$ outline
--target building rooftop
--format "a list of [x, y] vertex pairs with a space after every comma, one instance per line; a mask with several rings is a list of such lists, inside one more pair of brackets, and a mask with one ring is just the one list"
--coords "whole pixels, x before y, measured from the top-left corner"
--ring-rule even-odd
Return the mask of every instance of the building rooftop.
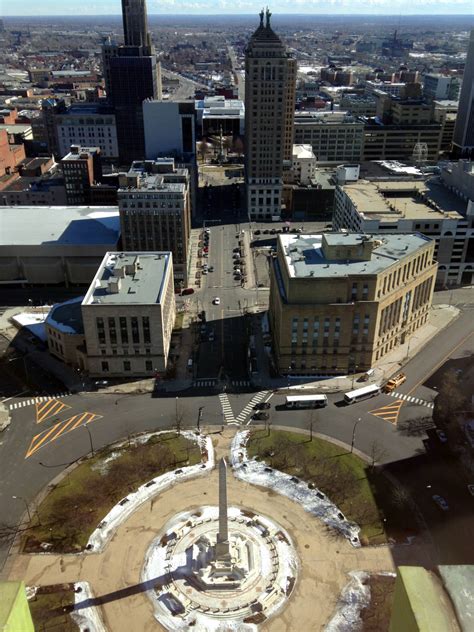
[[427, 181], [399, 181], [395, 180], [374, 182], [363, 180], [340, 187], [350, 199], [358, 212], [365, 219], [375, 219], [385, 221], [395, 221], [399, 219], [418, 219], [441, 220], [446, 218], [459, 219], [466, 211], [467, 203], [441, 184], [437, 178], [432, 178]]
[[120, 222], [118, 207], [56, 206], [52, 207], [32, 206], [0, 207], [0, 246], [41, 245], [83, 245], [104, 244], [115, 248], [120, 235]]
[[73, 334], [83, 334], [84, 331], [81, 308], [81, 303], [85, 296], [82, 296], [54, 305], [51, 309], [46, 319], [45, 324], [50, 326], [64, 333]]
[[293, 158], [300, 159], [316, 159], [311, 145], [303, 144], [294, 144], [292, 150]]
[[343, 111], [305, 111], [301, 112], [296, 112], [294, 118], [295, 124], [300, 125], [306, 124], [311, 125], [317, 124], [324, 125], [356, 124], [362, 127], [362, 124], [360, 120]]
[[[346, 277], [350, 275], [373, 275], [381, 273], [395, 263], [412, 254], [432, 240], [420, 234], [401, 234], [373, 235], [341, 233], [325, 233], [304, 235], [284, 234], [279, 236], [279, 246], [283, 251], [291, 278], [305, 278], [309, 277], [322, 278]], [[357, 253], [365, 258], [346, 258], [346, 249]], [[341, 258], [327, 257], [329, 249], [336, 254], [341, 253]]]
[[71, 151], [62, 158], [61, 162], [65, 161], [76, 160], [84, 160], [90, 157], [100, 153], [100, 147], [87, 147], [76, 145], [71, 145]]
[[162, 292], [165, 278], [169, 268], [172, 264], [172, 256], [170, 252], [107, 252], [95, 276], [81, 305], [102, 304], [106, 305], [121, 304], [158, 304], [162, 302]]

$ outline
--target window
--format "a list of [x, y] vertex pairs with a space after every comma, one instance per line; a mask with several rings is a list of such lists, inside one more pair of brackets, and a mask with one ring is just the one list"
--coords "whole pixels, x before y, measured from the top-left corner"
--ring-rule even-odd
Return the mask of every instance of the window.
[[120, 332], [122, 344], [128, 344], [128, 338], [127, 321], [126, 317], [120, 317], [119, 320], [120, 328]]
[[144, 342], [146, 343], [150, 343], [151, 341], [150, 334], [150, 330], [149, 317], [142, 317], [142, 324], [143, 328]]
[[106, 344], [105, 334], [104, 323], [103, 318], [98, 317], [100, 318], [96, 318], [96, 323], [99, 342], [100, 345]]
[[152, 371], [153, 369], [153, 364], [151, 360], [147, 360], [145, 363], [146, 372], [147, 371]]
[[123, 362], [123, 365], [124, 371], [130, 371], [131, 369], [131, 362], [127, 360]]
[[117, 342], [116, 326], [114, 317], [109, 317], [108, 319], [109, 335], [111, 344], [115, 345]]
[[109, 363], [106, 361], [102, 361], [101, 365], [102, 367], [102, 371], [104, 372], [108, 372], [109, 370]]
[[139, 343], [140, 341], [138, 325], [138, 318], [136, 317], [132, 317], [131, 320], [132, 337], [133, 343]]

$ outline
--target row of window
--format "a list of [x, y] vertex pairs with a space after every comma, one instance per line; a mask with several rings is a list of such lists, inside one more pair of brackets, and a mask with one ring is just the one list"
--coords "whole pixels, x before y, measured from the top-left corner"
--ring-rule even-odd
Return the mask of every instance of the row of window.
[[121, 344], [128, 344], [130, 339], [135, 344], [139, 344], [140, 342], [151, 343], [150, 321], [148, 316], [141, 317], [142, 329], [142, 338], [140, 334], [139, 321], [139, 317], [118, 317], [118, 319], [114, 317], [109, 317], [105, 319], [101, 317], [96, 317], [96, 323], [98, 339], [100, 345], [106, 345], [106, 330], [105, 326], [107, 323], [108, 337], [111, 345], [116, 345], [118, 340], [117, 333], [120, 332], [120, 340]]
[[[154, 370], [153, 363], [151, 360], [145, 360], [145, 371], [150, 372]], [[126, 359], [123, 363], [123, 371], [127, 372], [131, 371], [131, 362]], [[109, 372], [109, 361], [101, 361], [101, 367], [103, 372]], [[138, 368], [135, 369], [138, 370]]]

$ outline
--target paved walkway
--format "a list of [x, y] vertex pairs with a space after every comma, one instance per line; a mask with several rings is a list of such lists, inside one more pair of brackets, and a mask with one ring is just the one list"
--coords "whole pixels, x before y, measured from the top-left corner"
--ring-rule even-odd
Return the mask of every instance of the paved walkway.
[[[201, 478], [180, 483], [141, 506], [117, 531], [102, 553], [73, 555], [30, 555], [16, 554], [9, 565], [9, 580], [23, 579], [27, 585], [46, 585], [67, 582], [88, 581], [96, 598], [100, 599], [102, 615], [108, 629], [114, 632], [127, 632], [131, 629], [148, 631], [164, 629], [154, 620], [152, 604], [139, 581], [146, 551], [156, 535], [167, 521], [178, 512], [206, 504], [218, 504], [218, 473], [215, 468], [204, 485]], [[354, 548], [344, 539], [327, 530], [321, 522], [304, 511], [302, 507], [285, 497], [228, 476], [228, 502], [268, 515], [288, 531], [296, 546], [301, 566], [295, 590], [285, 609], [277, 616], [261, 627], [261, 631], [282, 632], [299, 630], [321, 630], [332, 614], [341, 591], [348, 581], [347, 573], [351, 570], [380, 571], [393, 571], [396, 563], [428, 563], [427, 551], [410, 546], [400, 547]], [[215, 435], [216, 460], [222, 456], [227, 456], [234, 431], [227, 428], [223, 435]]]

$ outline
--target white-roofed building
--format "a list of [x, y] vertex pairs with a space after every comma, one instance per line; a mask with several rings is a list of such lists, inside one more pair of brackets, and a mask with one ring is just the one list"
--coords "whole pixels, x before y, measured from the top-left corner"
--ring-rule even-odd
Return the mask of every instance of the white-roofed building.
[[48, 284], [85, 285], [90, 283], [105, 253], [116, 248], [120, 237], [120, 219], [117, 207], [82, 207], [0, 206], [0, 284]]

